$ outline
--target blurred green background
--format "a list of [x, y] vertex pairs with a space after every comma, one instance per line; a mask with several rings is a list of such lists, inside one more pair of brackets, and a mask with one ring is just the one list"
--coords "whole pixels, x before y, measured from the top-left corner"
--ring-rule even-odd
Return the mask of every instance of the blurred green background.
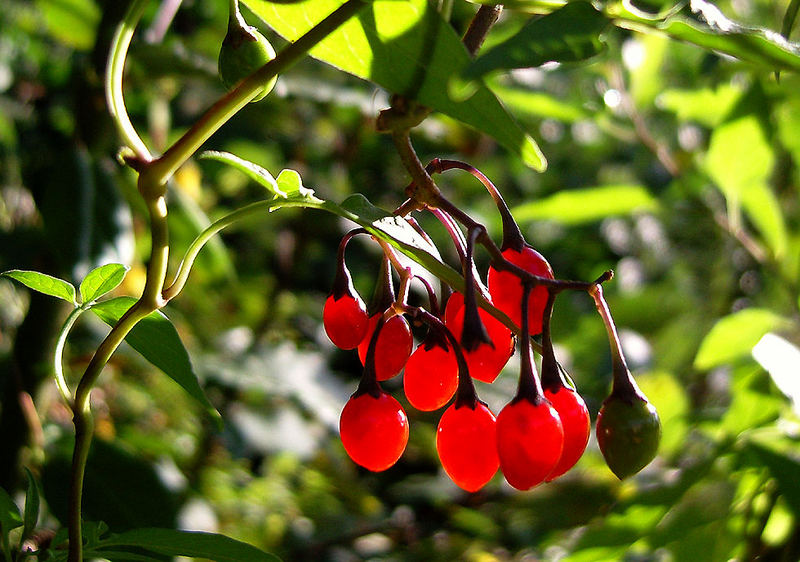
[[[539, 142], [550, 163], [544, 174], [531, 171], [485, 136], [433, 113], [412, 135], [421, 160], [447, 156], [471, 162], [494, 181], [506, 197], [529, 242], [548, 258], [558, 278], [591, 280], [610, 267], [617, 275], [605, 288], [634, 376], [660, 413], [664, 432], [658, 458], [638, 476], [621, 483], [606, 469], [594, 439], [577, 467], [558, 481], [524, 493], [509, 488], [499, 475], [478, 494], [465, 494], [449, 481], [437, 461], [434, 439], [439, 413], [408, 411], [412, 428], [408, 449], [397, 465], [380, 475], [361, 470], [348, 459], [337, 437], [338, 415], [361, 375], [357, 356], [334, 348], [321, 327], [322, 307], [334, 277], [336, 245], [350, 224], [318, 211], [287, 209], [247, 220], [204, 249], [183, 293], [164, 310], [176, 325], [210, 397], [225, 419], [220, 430], [178, 386], [126, 347], [113, 357], [92, 397], [98, 427], [87, 479], [85, 517], [118, 531], [146, 525], [220, 531], [291, 560], [443, 560], [696, 561], [800, 559], [800, 315], [800, 135], [800, 76], [721, 57], [690, 45], [613, 28], [606, 35], [607, 50], [589, 61], [512, 72], [491, 79], [499, 98]], [[133, 267], [118, 294], [139, 295], [148, 248], [147, 222], [131, 172], [116, 164], [118, 139], [105, 109], [102, 80], [109, 39], [125, 3], [89, 0], [37, 0], [6, 3], [0, 18], [0, 269], [37, 269], [77, 282], [94, 266], [115, 260]], [[276, 172], [293, 167], [320, 197], [338, 201], [357, 191], [389, 211], [401, 203], [408, 178], [388, 137], [375, 132], [375, 116], [388, 105], [385, 91], [307, 58], [279, 79], [273, 94], [243, 110], [206, 143], [206, 148], [230, 151]], [[22, 464], [41, 476], [48, 512], [42, 527], [55, 530], [63, 524], [71, 422], [48, 374], [55, 334], [69, 311], [61, 305], [0, 278], [0, 486], [12, 492], [23, 487]], [[152, 2], [131, 48], [125, 85], [129, 112], [148, 144], [161, 151], [224, 92], [216, 74], [216, 55], [226, 27], [226, 0], [185, 0], [165, 35], [155, 25], [158, 2]], [[199, 230], [228, 211], [264, 197], [262, 188], [217, 162], [192, 160], [177, 173], [169, 192], [174, 264]], [[610, 386], [611, 361], [603, 325], [585, 294], [563, 294], [552, 320], [557, 352], [595, 416]], [[500, 237], [500, 224], [492, 201], [472, 177], [451, 171], [436, 180], [450, 198]], [[785, 4], [755, 0], [721, 1], [724, 14], [748, 25], [779, 29]], [[81, 373], [107, 328], [87, 316], [73, 331], [65, 358], [70, 374]], [[362, 296], [371, 294], [380, 257], [376, 246], [360, 240], [349, 245], [347, 261]], [[514, 358], [495, 383], [477, 388], [496, 413], [515, 393], [517, 370]], [[442, 229], [423, 215], [424, 224], [451, 264], [455, 257]], [[453, 24], [462, 31], [477, 7], [463, 2], [454, 5]], [[520, 23], [511, 15], [501, 20], [487, 44], [511, 33]], [[245, 11], [279, 49], [285, 42]], [[384, 385], [403, 402], [401, 377]]]

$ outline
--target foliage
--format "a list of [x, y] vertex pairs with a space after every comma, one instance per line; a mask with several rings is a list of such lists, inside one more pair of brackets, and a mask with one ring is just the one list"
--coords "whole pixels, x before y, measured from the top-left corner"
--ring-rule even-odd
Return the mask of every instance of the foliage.
[[[127, 4], [96, 0], [15, 2], [0, 13], [0, 272], [0, 458], [9, 459], [0, 470], [0, 536], [5, 560], [23, 559], [28, 548], [44, 559], [66, 559], [68, 501], [75, 390], [110, 327], [139, 314], [125, 341], [91, 385], [94, 441], [85, 471], [83, 555], [125, 561], [181, 556], [228, 560], [283, 559], [654, 560], [798, 559], [798, 464], [800, 321], [800, 96], [800, 47], [791, 41], [796, 2], [645, 3], [526, 0], [511, 1], [474, 58], [460, 40], [479, 6], [464, 2], [367, 2], [303, 54], [296, 41], [343, 2], [244, 0], [244, 15], [280, 52], [291, 49], [272, 93], [258, 104], [246, 104], [174, 173], [167, 188], [171, 297], [165, 311], [137, 309], [158, 240], [132, 154], [116, 152], [137, 130], [143, 145], [164, 154], [225, 91], [216, 74], [218, 49], [227, 29], [228, 1], [185, 2], [170, 20], [169, 2], [137, 2], [143, 18], [127, 55], [124, 93], [130, 128], [108, 117], [101, 77]], [[620, 483], [604, 464], [595, 439], [572, 473], [522, 494], [496, 478], [474, 495], [453, 486], [436, 461], [435, 430], [440, 413], [410, 412], [411, 441], [397, 466], [370, 474], [349, 461], [338, 439], [338, 417], [362, 370], [354, 354], [333, 348], [321, 328], [322, 308], [335, 274], [335, 247], [344, 232], [358, 224], [438, 279], [464, 286], [446, 232], [422, 214], [418, 218], [431, 240], [388, 211], [403, 203], [410, 174], [390, 135], [379, 134], [394, 93], [434, 110], [411, 134], [423, 164], [438, 156], [470, 160], [499, 186], [524, 232], [562, 279], [594, 279], [608, 268], [617, 274], [604, 287], [632, 372], [660, 415], [663, 432], [658, 458], [639, 475]], [[559, 357], [582, 392], [594, 420], [611, 383], [612, 361], [604, 329], [585, 293], [564, 293], [555, 309], [552, 327]], [[495, 241], [502, 231], [493, 203], [472, 177], [450, 172], [435, 181], [458, 207], [486, 223]], [[359, 293], [369, 294], [380, 257], [372, 246], [352, 243], [346, 257]], [[492, 385], [477, 383], [479, 395], [497, 412], [514, 391], [519, 362], [514, 360]], [[478, 251], [479, 268], [485, 272], [489, 256]]]

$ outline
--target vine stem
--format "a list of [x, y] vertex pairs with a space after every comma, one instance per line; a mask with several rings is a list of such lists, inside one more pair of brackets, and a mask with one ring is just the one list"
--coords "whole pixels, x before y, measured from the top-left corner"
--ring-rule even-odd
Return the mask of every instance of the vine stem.
[[107, 104], [111, 115], [124, 142], [133, 152], [140, 161], [147, 162], [152, 160], [152, 156], [133, 126], [127, 112], [124, 101], [122, 82], [126, 57], [136, 27], [149, 0], [133, 0], [121, 23], [118, 25], [111, 44], [111, 48], [105, 76], [105, 88]]
[[219, 100], [179, 139], [159, 158], [151, 163], [143, 173], [152, 175], [154, 183], [164, 184], [182, 164], [188, 160], [207, 139], [260, 92], [264, 84], [293, 65], [311, 49], [368, 4], [363, 0], [348, 0], [294, 42], [281, 51], [277, 56], [245, 79], [226, 95]]
[[84, 310], [82, 307], [75, 307], [70, 313], [62, 326], [56, 343], [54, 355], [53, 371], [56, 385], [60, 393], [67, 404], [71, 405], [73, 401], [73, 397], [66, 380], [63, 370], [63, 352], [69, 332], [77, 320]]

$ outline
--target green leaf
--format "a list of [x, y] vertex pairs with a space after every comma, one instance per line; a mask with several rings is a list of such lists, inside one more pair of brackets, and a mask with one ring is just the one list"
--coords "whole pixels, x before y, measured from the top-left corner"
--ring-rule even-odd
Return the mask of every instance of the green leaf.
[[23, 525], [23, 521], [19, 509], [16, 504], [6, 491], [2, 488], [0, 488], [0, 532], [6, 534], [13, 529]]
[[116, 288], [123, 280], [129, 268], [121, 264], [111, 263], [99, 267], [93, 270], [84, 278], [79, 287], [82, 301], [81, 303], [85, 305], [94, 301]]
[[694, 366], [699, 369], [706, 370], [741, 359], [750, 355], [752, 349], [766, 333], [784, 326], [788, 321], [768, 309], [748, 308], [729, 315], [719, 320], [712, 328], [702, 341], [694, 361]]
[[[450, 78], [459, 74], [470, 62], [470, 56], [453, 29], [427, 0], [376, 0], [367, 4], [358, 16], [349, 20], [311, 50], [310, 55], [354, 75], [373, 82], [391, 92], [404, 95], [492, 136], [502, 145], [519, 156], [527, 166], [540, 171], [546, 167], [546, 162], [536, 142], [523, 131], [490, 90], [484, 84], [478, 84], [476, 93], [467, 100], [453, 100], [448, 95], [448, 85]], [[342, 4], [342, 0], [308, 0], [292, 4], [284, 4], [259, 0], [243, 0], [247, 6], [277, 32], [290, 41], [296, 40]]]
[[690, 89], [669, 89], [660, 94], [657, 99], [657, 105], [661, 108], [673, 112], [681, 121], [693, 121], [708, 127], [717, 127], [730, 112], [742, 94], [741, 89], [729, 84], [722, 84], [713, 89], [708, 88]]
[[535, 220], [550, 220], [570, 225], [580, 224], [597, 221], [609, 216], [626, 215], [636, 211], [655, 211], [658, 207], [658, 203], [642, 185], [607, 185], [581, 189], [560, 191], [548, 197], [517, 206], [511, 211], [520, 223]]
[[88, 50], [94, 45], [96, 27], [100, 20], [101, 13], [96, 3], [90, 0], [37, 0], [36, 5], [44, 17], [44, 22], [52, 35], [68, 46], [81, 50]]
[[315, 190], [304, 187], [302, 183], [302, 179], [300, 175], [297, 171], [290, 169], [284, 169], [279, 174], [276, 181], [278, 186], [286, 195], [286, 197], [295, 197], [312, 198]]
[[[168, 318], [162, 312], [158, 311], [149, 315], [137, 324], [124, 340], [151, 363], [160, 369], [182, 387], [214, 417], [219, 419], [220, 415], [209, 401], [201, 387], [198, 378], [193, 369], [187, 352], [181, 341], [176, 329]], [[137, 300], [131, 297], [118, 297], [97, 304], [90, 309], [109, 326], [114, 326], [122, 316]]]
[[555, 119], [567, 123], [573, 123], [590, 117], [590, 113], [578, 104], [573, 104], [545, 93], [528, 89], [510, 87], [498, 84], [493, 84], [492, 89], [506, 106], [510, 108], [515, 115], [541, 119]]
[[38, 487], [35, 478], [29, 469], [25, 467], [27, 479], [27, 485], [23, 521], [23, 525], [22, 542], [29, 537], [35, 529], [38, 523], [40, 504], [40, 496]]
[[788, 233], [779, 203], [768, 185], [775, 163], [775, 155], [759, 116], [754, 113], [748, 113], [725, 122], [716, 128], [712, 134], [705, 162], [707, 172], [725, 196], [732, 213], [736, 213], [739, 208], [743, 209], [764, 238], [776, 258], [782, 257], [788, 248]]
[[571, 62], [583, 60], [599, 54], [605, 47], [599, 36], [609, 24], [609, 20], [588, 2], [577, 0], [569, 3], [550, 14], [540, 18], [533, 18], [515, 35], [479, 56], [461, 72], [465, 79], [476, 79], [492, 71], [536, 67], [550, 61], [563, 62]]
[[786, 453], [779, 452], [770, 447], [754, 442], [748, 442], [747, 449], [751, 452], [767, 467], [777, 482], [781, 494], [796, 517], [800, 519], [800, 488], [797, 484], [797, 478], [800, 473], [800, 461], [796, 458], [791, 457]]
[[613, 6], [611, 15], [616, 17], [614, 23], [619, 26], [638, 31], [664, 33], [673, 38], [691, 43], [709, 50], [719, 52], [759, 66], [780, 70], [800, 70], [800, 49], [797, 45], [786, 40], [778, 34], [769, 30], [743, 26], [729, 19], [713, 4], [704, 0], [691, 0], [689, 4], [691, 14], [670, 12], [666, 17], [651, 17], [631, 10], [629, 4], [622, 2]]
[[98, 545], [98, 552], [102, 553], [104, 549], [125, 547], [140, 548], [154, 553], [171, 556], [182, 556], [206, 559], [222, 562], [276, 562], [280, 559], [253, 546], [222, 535], [204, 532], [151, 528], [132, 530], [101, 541]]
[[231, 153], [219, 151], [205, 151], [198, 158], [221, 162], [229, 165], [242, 172], [252, 180], [262, 186], [274, 196], [283, 198], [287, 197], [287, 193], [281, 190], [273, 176], [265, 169], [257, 164], [239, 157]]
[[77, 306], [76, 297], [76, 292], [74, 286], [66, 281], [46, 274], [34, 271], [14, 270], [4, 272], [0, 275], [16, 280], [31, 289], [47, 295], [59, 298]]

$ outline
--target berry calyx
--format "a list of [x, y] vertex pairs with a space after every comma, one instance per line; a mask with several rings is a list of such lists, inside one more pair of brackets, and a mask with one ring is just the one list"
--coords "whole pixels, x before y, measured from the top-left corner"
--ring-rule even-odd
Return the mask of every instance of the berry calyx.
[[661, 425], [655, 407], [643, 397], [629, 401], [613, 394], [605, 400], [597, 417], [596, 431], [599, 447], [608, 466], [619, 479], [624, 479], [637, 473], [655, 458], [661, 437]]
[[543, 316], [541, 384], [544, 390], [544, 396], [558, 413], [564, 433], [564, 444], [561, 457], [546, 481], [552, 481], [565, 473], [573, 467], [581, 457], [587, 446], [591, 430], [590, 416], [584, 401], [571, 384], [568, 376], [556, 359], [551, 336], [551, 316], [557, 292], [549, 289]]
[[346, 350], [356, 348], [365, 338], [369, 323], [366, 307], [363, 301], [357, 294], [353, 295], [346, 294], [338, 299], [334, 295], [330, 295], [326, 301], [323, 311], [323, 323], [326, 333], [331, 341], [338, 347]]
[[[505, 271], [499, 271], [491, 266], [488, 273], [488, 288], [494, 305], [509, 316], [515, 324], [521, 327], [522, 318], [521, 307], [523, 288], [521, 280], [511, 272]], [[527, 244], [519, 251], [513, 248], [506, 248], [501, 252], [505, 259], [532, 274], [550, 279], [554, 278], [553, 271], [546, 259], [538, 252]], [[528, 305], [529, 330], [532, 335], [539, 334], [542, 330], [542, 317], [547, 299], [547, 288], [543, 286], [533, 287]]]
[[403, 316], [399, 315], [392, 316], [388, 321], [383, 322], [383, 313], [370, 317], [366, 335], [358, 346], [358, 355], [363, 365], [365, 363], [370, 340], [379, 322], [383, 323], [382, 329], [378, 335], [375, 352], [375, 368], [377, 381], [383, 381], [393, 377], [402, 371], [411, 354], [413, 346], [413, 337], [408, 323]]
[[543, 398], [537, 404], [523, 398], [506, 405], [497, 417], [497, 444], [501, 470], [510, 485], [520, 490], [528, 490], [544, 481], [554, 469], [562, 455], [564, 438], [563, 429], [557, 411]]
[[376, 396], [369, 393], [353, 395], [344, 407], [340, 419], [340, 436], [346, 452], [355, 463], [369, 470], [376, 472], [386, 470], [396, 463], [404, 451], [409, 438], [409, 423], [405, 412], [399, 402], [381, 390]]
[[[503, 324], [483, 309], [479, 309], [478, 313], [491, 343], [480, 342], [474, 350], [463, 350], [468, 365], [470, 374], [473, 378], [490, 384], [495, 380], [514, 352], [514, 340], [513, 333]], [[464, 330], [465, 307], [462, 306], [454, 318], [451, 328], [458, 339], [462, 341]]]
[[430, 335], [417, 347], [406, 363], [403, 382], [406, 397], [411, 405], [420, 411], [433, 411], [442, 407], [454, 396], [458, 383], [458, 367], [456, 357], [452, 345]]
[[495, 474], [499, 466], [496, 437], [496, 418], [484, 402], [476, 401], [474, 409], [467, 405], [452, 404], [443, 414], [437, 429], [436, 446], [440, 461], [445, 471], [455, 484], [469, 492], [475, 492], [484, 486]]
[[[222, 43], [218, 58], [218, 72], [223, 83], [228, 90], [232, 89], [237, 83], [257, 70], [271, 60], [277, 55], [268, 40], [255, 28], [246, 24], [238, 8], [238, 1], [228, 20], [227, 33]], [[276, 76], [269, 81], [251, 101], [251, 103], [263, 99], [272, 89], [276, 81]]]

